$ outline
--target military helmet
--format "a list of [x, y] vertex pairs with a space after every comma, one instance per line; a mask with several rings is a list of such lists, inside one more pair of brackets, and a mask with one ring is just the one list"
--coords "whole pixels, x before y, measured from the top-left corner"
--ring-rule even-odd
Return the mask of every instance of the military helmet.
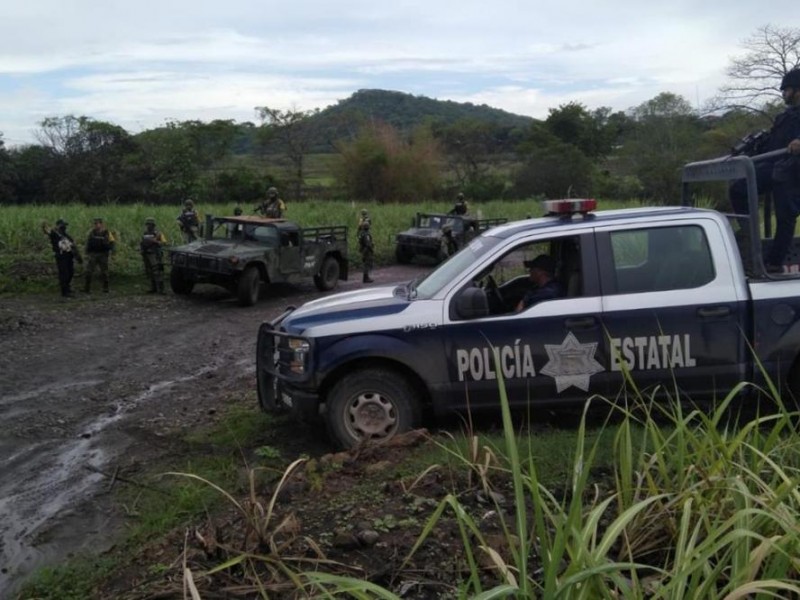
[[144, 222], [145, 222], [145, 225], [155, 225], [156, 223], [154, 217], [147, 217]]
[[361, 209], [360, 214], [364, 217], [368, 215], [368, 211], [365, 209]]
[[56, 222], [56, 227], [65, 227], [69, 224], [63, 219], [59, 218]]
[[276, 187], [272, 186], [270, 187], [269, 187], [267, 191], [267, 195], [271, 197], [279, 195]]
[[105, 220], [101, 217], [94, 217], [93, 220], [94, 223], [103, 223], [104, 221]]
[[237, 216], [241, 215], [243, 213], [243, 209], [239, 206], [236, 206], [234, 209], [234, 215]]
[[184, 206], [188, 208], [193, 208], [194, 204], [192, 199], [186, 199], [184, 202]]
[[797, 91], [800, 90], [800, 68], [795, 68], [785, 74], [782, 80], [780, 88], [782, 90], [787, 89], [785, 88], [790, 87]]
[[462, 201], [463, 201], [465, 197], [463, 193], [458, 193], [457, 198], [457, 200]]

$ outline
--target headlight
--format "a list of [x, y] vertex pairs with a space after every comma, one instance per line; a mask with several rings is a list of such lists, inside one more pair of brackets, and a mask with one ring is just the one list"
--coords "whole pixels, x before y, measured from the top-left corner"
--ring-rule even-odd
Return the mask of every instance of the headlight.
[[299, 338], [289, 338], [288, 343], [289, 349], [292, 351], [289, 362], [289, 370], [298, 374], [304, 374], [308, 355], [310, 348], [309, 342]]

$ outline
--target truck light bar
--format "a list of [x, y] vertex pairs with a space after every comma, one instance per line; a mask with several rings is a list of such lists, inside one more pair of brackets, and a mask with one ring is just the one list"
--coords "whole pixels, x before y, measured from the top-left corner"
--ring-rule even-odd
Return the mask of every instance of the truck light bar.
[[596, 199], [564, 199], [560, 200], [549, 200], [541, 201], [546, 214], [564, 216], [570, 216], [576, 214], [586, 214], [596, 209], [597, 205]]

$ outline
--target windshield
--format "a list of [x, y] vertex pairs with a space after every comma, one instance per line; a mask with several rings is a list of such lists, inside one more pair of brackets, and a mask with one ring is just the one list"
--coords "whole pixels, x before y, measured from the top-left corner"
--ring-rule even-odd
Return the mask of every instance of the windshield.
[[418, 282], [412, 292], [412, 296], [421, 299], [427, 299], [432, 297], [440, 291], [443, 287], [459, 277], [464, 272], [479, 261], [479, 258], [488, 252], [500, 242], [499, 238], [488, 236], [482, 236], [475, 239], [467, 246], [426, 276], [425, 278]]

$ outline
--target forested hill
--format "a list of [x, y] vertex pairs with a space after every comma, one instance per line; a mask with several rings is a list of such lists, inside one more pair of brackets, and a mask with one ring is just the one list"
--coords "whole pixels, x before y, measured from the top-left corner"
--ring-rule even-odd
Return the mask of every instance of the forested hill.
[[515, 114], [487, 106], [438, 100], [395, 91], [363, 89], [314, 115], [307, 122], [316, 151], [329, 152], [333, 150], [332, 144], [338, 140], [352, 138], [364, 123], [384, 123], [402, 131], [409, 131], [417, 126], [428, 123], [440, 126], [447, 126], [462, 120], [473, 120], [510, 129], [527, 127], [533, 122], [532, 118]]

